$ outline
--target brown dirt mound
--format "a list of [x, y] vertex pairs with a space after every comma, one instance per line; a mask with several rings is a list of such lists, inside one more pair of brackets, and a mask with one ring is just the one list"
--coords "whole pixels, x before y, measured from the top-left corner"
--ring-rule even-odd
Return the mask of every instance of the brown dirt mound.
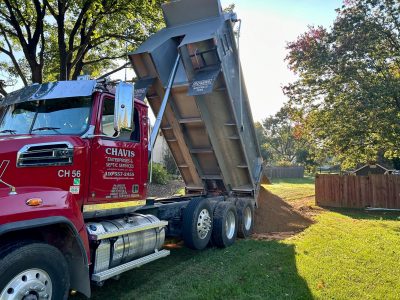
[[279, 197], [271, 193], [261, 186], [258, 199], [258, 206], [255, 212], [255, 226], [254, 228], [255, 238], [263, 237], [261, 238], [280, 239], [285, 238], [303, 230], [312, 224], [313, 220], [303, 215], [293, 207]]
[[271, 184], [271, 182], [269, 178], [263, 173], [262, 174], [260, 180], [260, 184]]

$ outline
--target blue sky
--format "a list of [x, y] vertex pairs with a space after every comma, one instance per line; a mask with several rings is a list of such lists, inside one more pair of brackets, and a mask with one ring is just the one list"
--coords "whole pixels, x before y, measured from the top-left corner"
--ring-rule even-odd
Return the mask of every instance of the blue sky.
[[242, 20], [241, 44], [241, 58], [248, 92], [254, 119], [259, 121], [277, 112], [287, 99], [282, 92], [281, 87], [286, 84], [297, 79], [288, 69], [284, 59], [286, 55], [285, 45], [307, 30], [307, 25], [322, 25], [329, 28], [336, 17], [335, 9], [341, 7], [343, 0], [221, 0], [223, 8], [234, 2], [235, 11]]
[[[335, 9], [341, 6], [342, 2], [341, 0], [265, 0], [252, 0], [248, 1], [238, 0], [232, 2], [237, 5], [238, 8], [244, 8], [268, 10], [284, 17], [290, 17], [295, 19], [308, 21], [312, 24], [329, 25], [336, 16]], [[223, 5], [229, 1], [222, 0]]]

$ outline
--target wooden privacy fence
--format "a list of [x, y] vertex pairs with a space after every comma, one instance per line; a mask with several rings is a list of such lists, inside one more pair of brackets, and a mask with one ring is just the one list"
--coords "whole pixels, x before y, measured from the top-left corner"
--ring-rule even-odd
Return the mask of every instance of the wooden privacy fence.
[[265, 170], [266, 174], [268, 178], [303, 178], [304, 176], [304, 167], [302, 166], [295, 166], [293, 167], [266, 167]]
[[324, 175], [316, 175], [315, 189], [317, 205], [335, 207], [358, 208], [372, 207], [377, 208], [381, 208], [400, 209], [400, 176], [396, 175], [380, 175], [358, 176]]

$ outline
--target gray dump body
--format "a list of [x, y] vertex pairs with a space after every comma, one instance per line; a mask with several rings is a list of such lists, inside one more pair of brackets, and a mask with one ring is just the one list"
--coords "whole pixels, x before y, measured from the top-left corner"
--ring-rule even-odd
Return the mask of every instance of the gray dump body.
[[260, 178], [262, 160], [255, 133], [251, 111], [243, 78], [239, 73], [238, 52], [233, 29], [235, 15], [222, 13], [219, 0], [183, 0], [164, 4], [163, 11], [167, 27], [152, 36], [129, 56], [139, 80], [135, 85], [136, 97], [146, 97], [154, 113], [158, 114], [167, 86], [170, 74], [179, 53], [181, 57], [168, 102], [161, 123], [161, 129], [184, 180], [188, 191], [200, 191], [205, 192], [218, 191], [242, 194], [255, 194]]

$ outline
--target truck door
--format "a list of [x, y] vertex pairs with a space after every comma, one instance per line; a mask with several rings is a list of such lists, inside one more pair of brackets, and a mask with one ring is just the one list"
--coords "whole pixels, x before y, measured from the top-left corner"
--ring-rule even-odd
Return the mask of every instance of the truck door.
[[100, 106], [96, 137], [92, 138], [91, 153], [91, 173], [89, 189], [89, 202], [96, 203], [106, 202], [108, 203], [139, 199], [142, 192], [139, 190], [141, 180], [140, 164], [142, 153], [140, 145], [140, 138], [139, 113], [136, 107], [134, 111], [134, 129], [131, 131], [122, 131], [119, 135], [115, 132], [113, 124], [114, 116], [114, 99], [109, 96], [103, 96], [100, 102]]

